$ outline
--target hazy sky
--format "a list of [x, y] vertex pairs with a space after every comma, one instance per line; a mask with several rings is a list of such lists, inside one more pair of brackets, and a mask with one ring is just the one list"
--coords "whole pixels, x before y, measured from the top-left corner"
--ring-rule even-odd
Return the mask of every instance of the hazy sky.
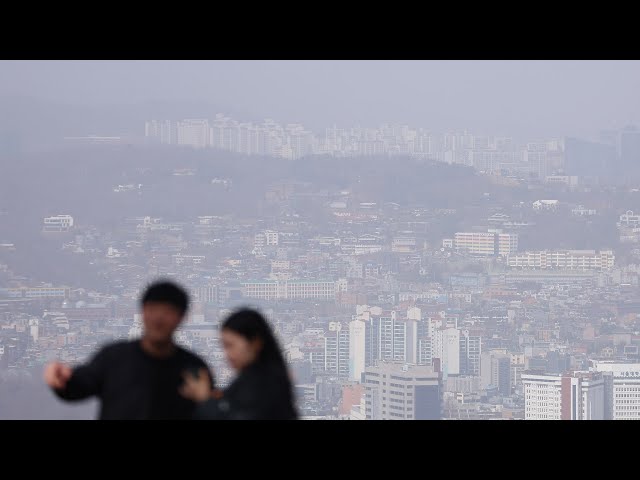
[[344, 126], [358, 122], [365, 126], [376, 126], [382, 122], [401, 122], [433, 129], [466, 128], [483, 133], [523, 135], [594, 135], [601, 129], [620, 127], [640, 120], [640, 61], [350, 61], [0, 61], [0, 96], [23, 95], [77, 105], [134, 104], [148, 101], [189, 102], [206, 102], [249, 113], [257, 119], [269, 116], [282, 123], [300, 122], [315, 130], [333, 123]]

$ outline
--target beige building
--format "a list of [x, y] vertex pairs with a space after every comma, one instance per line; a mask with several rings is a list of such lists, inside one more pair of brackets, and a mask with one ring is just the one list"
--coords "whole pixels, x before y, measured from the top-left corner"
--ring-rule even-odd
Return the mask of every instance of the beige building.
[[442, 382], [440, 373], [434, 371], [433, 367], [410, 365], [399, 363], [380, 363], [377, 367], [366, 367], [364, 375], [365, 397], [365, 408], [366, 420], [432, 420], [441, 419], [442, 413]]
[[518, 245], [518, 238], [517, 234], [501, 233], [499, 230], [494, 232], [459, 232], [455, 234], [453, 245], [455, 249], [477, 255], [494, 255], [507, 256], [517, 251]]

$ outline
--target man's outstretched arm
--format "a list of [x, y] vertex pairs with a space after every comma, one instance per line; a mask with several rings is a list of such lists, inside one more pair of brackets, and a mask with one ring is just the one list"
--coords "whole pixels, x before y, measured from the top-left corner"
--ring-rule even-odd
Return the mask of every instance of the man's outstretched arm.
[[59, 398], [70, 401], [75, 400], [82, 400], [97, 395], [101, 392], [104, 380], [106, 363], [105, 359], [104, 350], [100, 350], [88, 363], [73, 368], [60, 362], [53, 362], [47, 365], [45, 369], [44, 376], [45, 381]]

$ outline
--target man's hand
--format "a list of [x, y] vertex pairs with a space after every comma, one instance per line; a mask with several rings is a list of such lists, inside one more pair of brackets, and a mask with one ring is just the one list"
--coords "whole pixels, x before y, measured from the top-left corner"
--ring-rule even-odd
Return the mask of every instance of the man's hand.
[[57, 362], [52, 362], [45, 367], [44, 374], [44, 379], [48, 386], [54, 389], [63, 389], [72, 375], [72, 369], [67, 365]]
[[197, 373], [197, 376], [189, 372], [184, 372], [183, 376], [184, 378], [184, 383], [180, 388], [180, 393], [182, 396], [195, 402], [203, 402], [211, 398], [212, 392], [212, 387], [210, 379], [205, 368], [201, 368]]

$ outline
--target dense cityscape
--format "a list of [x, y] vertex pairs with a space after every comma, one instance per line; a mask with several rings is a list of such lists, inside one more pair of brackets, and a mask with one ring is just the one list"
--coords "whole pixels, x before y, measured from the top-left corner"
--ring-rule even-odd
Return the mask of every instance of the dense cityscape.
[[[20, 242], [3, 228], [0, 263], [0, 364], [5, 379], [18, 372], [38, 372], [45, 361], [54, 357], [73, 364], [87, 358], [101, 343], [140, 336], [139, 294], [152, 278], [173, 277], [188, 287], [194, 302], [177, 341], [197, 351], [210, 363], [221, 386], [231, 379], [218, 339], [218, 323], [236, 306], [251, 304], [265, 313], [274, 325], [294, 377], [297, 402], [304, 418], [365, 419], [640, 419], [640, 321], [639, 317], [640, 191], [616, 176], [621, 166], [640, 156], [640, 132], [633, 127], [603, 134], [600, 143], [566, 138], [517, 145], [512, 139], [458, 134], [432, 135], [403, 126], [342, 130], [330, 127], [321, 141], [298, 124], [282, 127], [269, 120], [259, 126], [238, 123], [220, 115], [214, 120], [148, 121], [144, 139], [132, 146], [115, 138], [87, 137], [73, 155], [120, 157], [126, 148], [129, 161], [112, 176], [128, 180], [111, 183], [104, 197], [123, 206], [157, 194], [171, 184], [186, 197], [207, 189], [198, 202], [233, 203], [234, 190], [248, 188], [228, 165], [301, 165], [301, 176], [264, 183], [262, 191], [251, 190], [258, 202], [241, 212], [207, 213], [202, 203], [192, 212], [182, 209], [166, 215], [127, 215], [123, 207], [112, 224], [94, 223], [82, 208], [51, 212], [28, 221], [39, 226]], [[57, 282], [23, 270], [25, 241], [37, 238], [55, 255], [92, 269], [98, 280], [84, 284], [81, 275]], [[313, 179], [317, 168], [332, 170], [335, 161], [351, 163], [338, 182]], [[155, 169], [136, 163], [136, 159], [165, 153], [168, 159]], [[449, 186], [432, 200], [422, 195], [420, 178], [431, 194], [437, 183]], [[388, 191], [371, 184], [371, 170], [392, 185]], [[12, 218], [11, 204], [2, 205], [3, 218]], [[200, 155], [193, 161], [180, 160], [190, 152]], [[414, 184], [403, 183], [421, 169]], [[403, 187], [417, 195], [397, 194]]]
[[0, 419], [467, 420], [614, 420], [640, 420], [640, 116], [640, 64], [634, 61], [404, 60], [189, 60], [19, 61], [0, 61]]

